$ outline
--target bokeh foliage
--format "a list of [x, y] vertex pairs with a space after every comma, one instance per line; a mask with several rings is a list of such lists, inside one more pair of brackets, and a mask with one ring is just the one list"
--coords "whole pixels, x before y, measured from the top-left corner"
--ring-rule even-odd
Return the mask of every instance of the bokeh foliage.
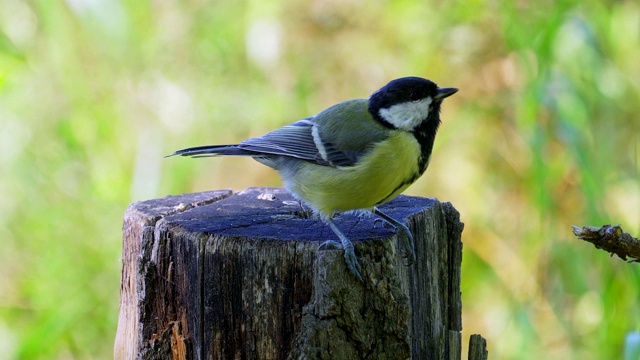
[[625, 334], [640, 327], [640, 273], [636, 264], [626, 264], [574, 239], [569, 225], [617, 223], [638, 236], [640, 229], [640, 120], [640, 4], [636, 1], [493, 1], [443, 2], [336, 0], [222, 1], [2, 0], [0, 6], [0, 192], [0, 352], [4, 358], [110, 358], [118, 312], [122, 215], [129, 202], [178, 193], [211, 189], [281, 185], [275, 173], [248, 159], [187, 160], [161, 157], [176, 149], [203, 144], [235, 142], [315, 113], [340, 100], [366, 96], [392, 78], [409, 75], [428, 77], [443, 86], [456, 86], [462, 90], [444, 103], [443, 122], [429, 171], [408, 193], [452, 201], [465, 221], [463, 273], [464, 334], [480, 333], [487, 337], [492, 359], [605, 359], [622, 357]]

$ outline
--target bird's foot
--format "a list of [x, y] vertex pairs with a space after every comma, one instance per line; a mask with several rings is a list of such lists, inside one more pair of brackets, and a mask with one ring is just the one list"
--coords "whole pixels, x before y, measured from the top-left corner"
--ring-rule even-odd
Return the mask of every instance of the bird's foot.
[[380, 218], [375, 218], [373, 222], [373, 226], [375, 230], [377, 223], [381, 223], [383, 227], [389, 227], [393, 228], [393, 226], [391, 224]]
[[339, 241], [331, 240], [327, 240], [319, 245], [318, 250], [324, 251], [325, 250], [339, 250], [343, 249], [342, 245]]
[[375, 214], [379, 216], [386, 222], [395, 228], [397, 237], [399, 238], [401, 242], [403, 247], [402, 256], [406, 261], [406, 266], [412, 266], [416, 261], [416, 256], [413, 245], [414, 243], [412, 234], [408, 227], [404, 224], [398, 221], [382, 212], [375, 206], [372, 211]]
[[406, 260], [406, 266], [412, 266], [416, 261], [416, 255], [413, 246], [414, 240], [413, 242], [413, 237], [410, 230], [403, 224], [402, 224], [396, 228], [396, 233], [402, 244], [403, 248], [401, 256]]
[[360, 281], [364, 281], [360, 273], [361, 273], [362, 269], [356, 257], [353, 244], [349, 240], [346, 244], [333, 240], [329, 240], [322, 243], [318, 248], [320, 251], [327, 250], [344, 250], [344, 257], [348, 268]]

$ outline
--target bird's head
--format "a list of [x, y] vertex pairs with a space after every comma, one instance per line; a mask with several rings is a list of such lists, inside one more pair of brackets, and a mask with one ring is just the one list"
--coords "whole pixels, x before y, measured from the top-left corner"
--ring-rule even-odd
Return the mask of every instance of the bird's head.
[[426, 121], [434, 121], [436, 128], [439, 121], [439, 111], [443, 99], [457, 92], [458, 88], [439, 88], [436, 84], [429, 80], [417, 77], [403, 77], [392, 81], [370, 96], [368, 108], [371, 115], [387, 127], [409, 131], [413, 131]]

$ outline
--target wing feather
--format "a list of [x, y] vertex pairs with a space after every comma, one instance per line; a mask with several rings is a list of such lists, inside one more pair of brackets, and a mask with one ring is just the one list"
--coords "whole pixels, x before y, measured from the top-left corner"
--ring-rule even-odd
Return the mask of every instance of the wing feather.
[[384, 140], [387, 135], [386, 130], [380, 125], [375, 122], [368, 112], [366, 99], [358, 99], [344, 102], [325, 110], [318, 115], [301, 120], [270, 132], [262, 136], [245, 140], [238, 145], [239, 149], [260, 154], [287, 156], [314, 162], [321, 165], [336, 167], [347, 167], [356, 164], [373, 146], [376, 142]]
[[273, 155], [289, 156], [312, 161], [316, 161], [321, 158], [318, 150], [313, 140], [312, 131], [313, 122], [310, 121], [311, 117], [275, 130], [260, 137], [253, 138], [240, 142], [239, 147], [244, 150]]

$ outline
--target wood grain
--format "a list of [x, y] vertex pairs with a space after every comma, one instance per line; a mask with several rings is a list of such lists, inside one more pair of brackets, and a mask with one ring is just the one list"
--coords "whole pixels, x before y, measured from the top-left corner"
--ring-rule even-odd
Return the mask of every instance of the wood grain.
[[318, 251], [319, 242], [336, 238], [329, 228], [281, 188], [251, 188], [233, 195], [227, 190], [171, 197], [133, 204], [126, 212], [123, 233], [123, 272], [120, 316], [114, 354], [117, 359], [236, 359], [362, 359], [444, 359], [460, 348], [458, 335], [461, 328], [460, 274], [462, 247], [460, 239], [463, 226], [453, 205], [433, 199], [401, 196], [380, 208], [387, 214], [408, 224], [414, 235], [417, 263], [410, 267], [405, 266], [392, 228], [385, 226], [373, 216], [361, 216], [349, 213], [336, 216], [336, 224], [354, 242], [365, 282], [360, 282], [346, 269], [342, 250]]

